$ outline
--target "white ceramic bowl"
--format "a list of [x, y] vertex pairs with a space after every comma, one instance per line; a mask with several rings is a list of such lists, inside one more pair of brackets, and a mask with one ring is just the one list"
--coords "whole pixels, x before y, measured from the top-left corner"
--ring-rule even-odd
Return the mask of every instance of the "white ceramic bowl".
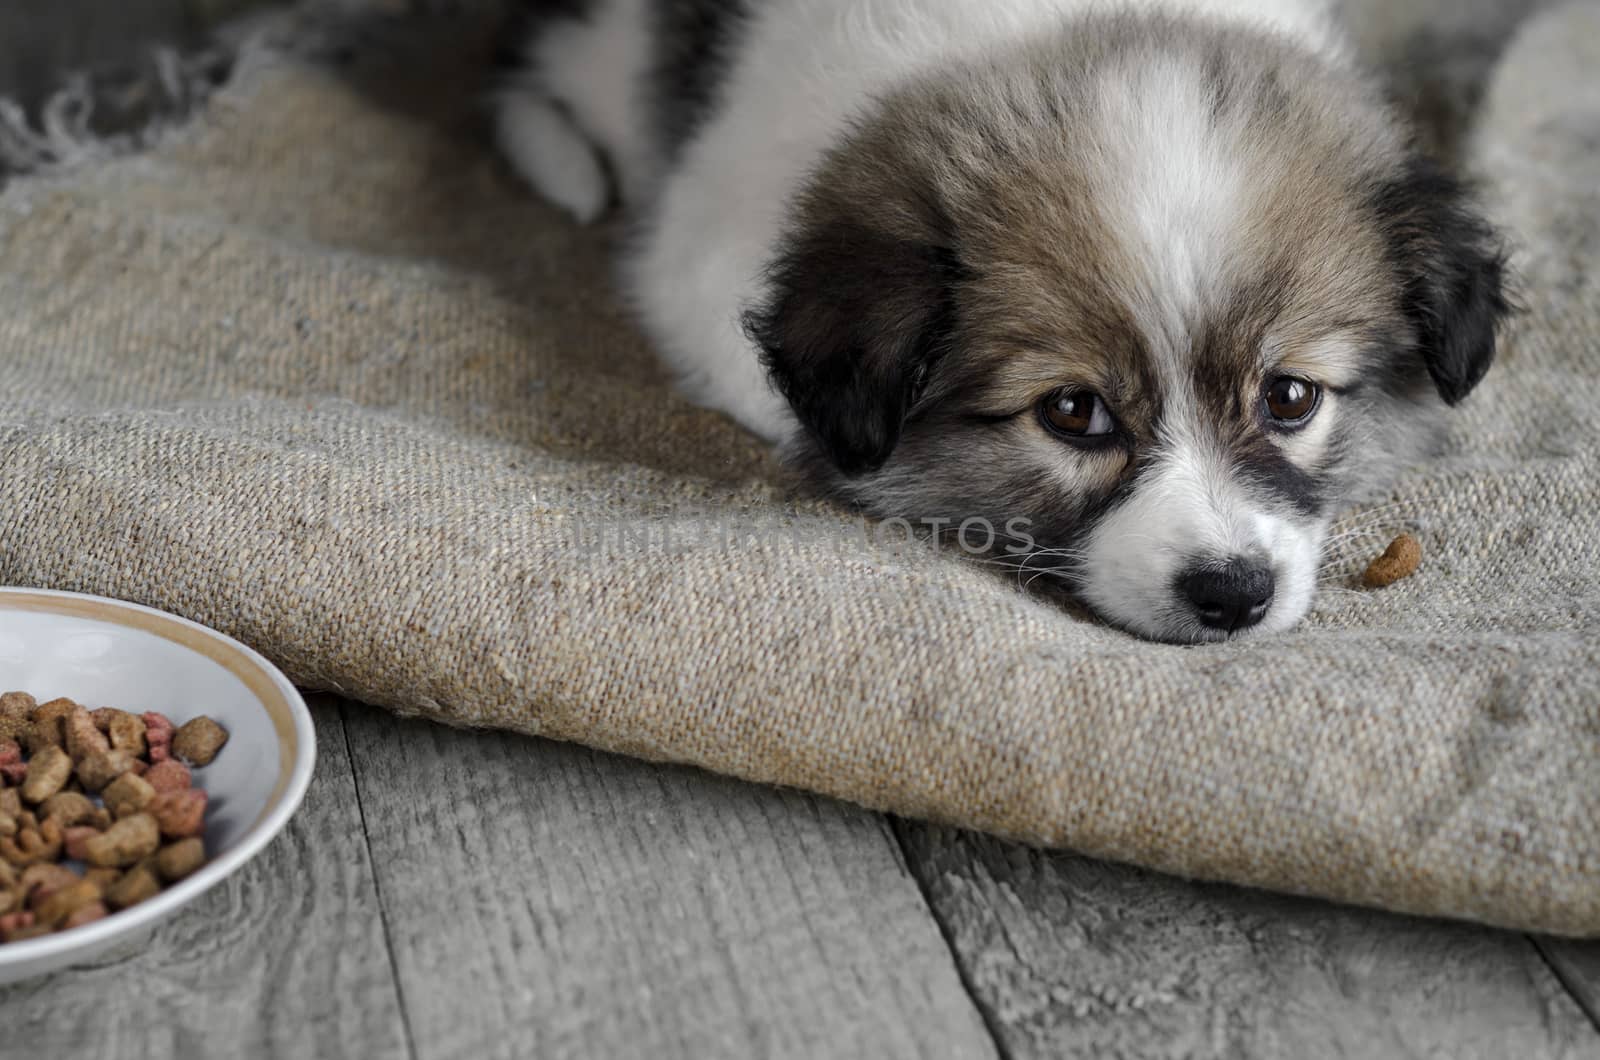
[[27, 691], [41, 702], [64, 696], [90, 707], [112, 706], [134, 712], [158, 710], [179, 724], [199, 714], [208, 714], [229, 730], [229, 740], [210, 766], [195, 770], [195, 783], [209, 794], [205, 841], [210, 860], [196, 873], [145, 902], [75, 929], [33, 939], [0, 945], [0, 982], [10, 982], [90, 959], [119, 940], [167, 917], [238, 869], [280, 832], [303, 798], [314, 768], [315, 740], [309, 711], [291, 683], [261, 656], [233, 640], [197, 624], [141, 606], [91, 596], [26, 589], [0, 588], [0, 691]]

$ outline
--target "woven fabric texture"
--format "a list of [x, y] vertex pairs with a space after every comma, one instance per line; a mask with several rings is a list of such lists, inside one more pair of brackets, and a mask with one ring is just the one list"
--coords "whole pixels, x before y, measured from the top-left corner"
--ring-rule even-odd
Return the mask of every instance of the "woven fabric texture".
[[[1527, 307], [1488, 382], [1454, 418], [1447, 457], [1404, 474], [1388, 499], [1339, 523], [1316, 610], [1296, 632], [1239, 644], [1186, 649], [1131, 640], [956, 549], [915, 544], [794, 491], [768, 451], [733, 425], [678, 398], [613, 296], [606, 258], [617, 232], [571, 228], [520, 186], [485, 145], [480, 74], [488, 35], [388, 25], [337, 34], [300, 14], [252, 45], [202, 117], [140, 154], [12, 180], [0, 198], [0, 582], [99, 593], [157, 606], [217, 627], [262, 650], [300, 682], [453, 724], [501, 727], [709, 769], [1183, 874], [1560, 934], [1600, 936], [1600, 153], [1600, 7], [1589, 2], [1538, 12], [1486, 64], [1462, 148], [1515, 240]], [[1420, 574], [1380, 593], [1358, 590], [1357, 573], [1399, 529], [1413, 529], [1426, 549]]]

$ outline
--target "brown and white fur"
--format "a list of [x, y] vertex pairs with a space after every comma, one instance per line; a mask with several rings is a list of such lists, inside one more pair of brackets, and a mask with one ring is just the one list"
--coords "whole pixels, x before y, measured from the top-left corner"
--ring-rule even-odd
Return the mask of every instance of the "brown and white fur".
[[646, 329], [691, 396], [777, 442], [828, 491], [882, 517], [1027, 528], [1026, 562], [1059, 575], [1102, 617], [1152, 639], [1198, 641], [1289, 629], [1309, 609], [1324, 533], [1333, 514], [1430, 450], [1443, 411], [1472, 391], [1489, 367], [1505, 302], [1496, 240], [1457, 183], [1418, 153], [1315, 0], [544, 0], [515, 42], [496, 117], [503, 150], [542, 194], [588, 221], [618, 200], [636, 225], [622, 263], [626, 289]]

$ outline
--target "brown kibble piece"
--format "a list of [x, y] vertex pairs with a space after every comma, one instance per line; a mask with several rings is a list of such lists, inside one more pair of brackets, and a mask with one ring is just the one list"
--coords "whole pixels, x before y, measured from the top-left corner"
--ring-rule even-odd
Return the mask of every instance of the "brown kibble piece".
[[123, 909], [152, 897], [160, 891], [161, 885], [154, 868], [147, 864], [138, 864], [131, 869], [106, 890], [105, 899], [107, 904], [116, 909]]
[[39, 808], [39, 816], [45, 819], [57, 818], [64, 828], [80, 825], [92, 819], [97, 808], [91, 799], [81, 793], [68, 791], [61, 791], [45, 800]]
[[97, 900], [79, 907], [60, 925], [61, 930], [66, 930], [101, 919], [108, 915], [109, 911], [102, 901]]
[[32, 723], [23, 735], [22, 740], [30, 754], [36, 754], [46, 746], [61, 746], [64, 742], [63, 718], [79, 706], [69, 699], [58, 698], [36, 708], [31, 715]]
[[174, 882], [190, 875], [204, 864], [205, 860], [203, 841], [196, 836], [177, 841], [161, 849], [156, 856], [156, 863], [159, 874], [166, 882]]
[[57, 821], [49, 820], [38, 826], [25, 826], [20, 828], [14, 837], [0, 838], [0, 857], [20, 869], [37, 863], [54, 861], [60, 856], [63, 840], [63, 832]]
[[110, 749], [110, 744], [105, 734], [97, 728], [91, 715], [85, 708], [78, 706], [63, 716], [62, 723], [65, 748], [75, 761]]
[[123, 774], [105, 787], [101, 794], [105, 806], [114, 818], [121, 818], [144, 809], [156, 795], [155, 789], [144, 779], [130, 771]]
[[137, 813], [117, 821], [106, 831], [85, 843], [85, 862], [98, 867], [121, 867], [130, 865], [154, 853], [160, 845], [160, 832], [155, 818], [147, 813]]
[[103, 834], [102, 830], [84, 826], [64, 828], [63, 835], [63, 849], [67, 858], [79, 861], [87, 861], [87, 845], [89, 841]]
[[20, 793], [15, 789], [0, 790], [0, 815], [9, 815], [14, 816], [22, 812]]
[[192, 786], [192, 775], [188, 766], [174, 759], [169, 759], [150, 767], [143, 778], [157, 793], [187, 790]]
[[57, 793], [72, 773], [72, 758], [58, 746], [47, 746], [35, 753], [29, 762], [26, 776], [21, 789], [22, 798], [28, 802], [37, 804]]
[[168, 838], [184, 838], [201, 834], [203, 829], [205, 809], [208, 801], [206, 792], [200, 788], [157, 794], [148, 807], [148, 812], [156, 818], [161, 834]]
[[124, 751], [136, 756], [140, 756], [146, 753], [145, 724], [140, 717], [117, 709], [112, 714], [108, 724], [107, 733], [112, 748]]
[[35, 892], [45, 893], [76, 882], [80, 878], [68, 868], [58, 863], [39, 863], [28, 867], [21, 872], [18, 882], [18, 886], [24, 895], [30, 898], [35, 897]]
[[98, 792], [124, 773], [132, 769], [136, 760], [125, 751], [112, 750], [95, 754], [79, 762], [77, 766], [77, 776], [87, 790], [93, 792]]
[[89, 867], [83, 874], [83, 878], [92, 881], [101, 888], [102, 894], [122, 876], [122, 870], [114, 867], [104, 866], [106, 867]]
[[228, 739], [228, 732], [208, 716], [202, 715], [187, 722], [176, 731], [171, 746], [172, 754], [191, 765], [204, 767], [212, 761]]
[[8, 942], [17, 941], [25, 937], [33, 937], [25, 933], [32, 930], [34, 923], [34, 914], [25, 910], [9, 913], [0, 917], [0, 936]]
[[29, 717], [38, 705], [35, 698], [26, 692], [7, 692], [0, 695], [0, 716], [9, 717]]
[[62, 922], [82, 906], [98, 902], [101, 898], [100, 888], [88, 880], [78, 878], [73, 884], [51, 891], [36, 899], [32, 904], [37, 923], [42, 923], [54, 926]]
[[1362, 583], [1369, 588], [1384, 588], [1412, 575], [1420, 568], [1422, 553], [1420, 542], [1409, 533], [1402, 533], [1393, 540], [1384, 553], [1373, 561], [1363, 574]]

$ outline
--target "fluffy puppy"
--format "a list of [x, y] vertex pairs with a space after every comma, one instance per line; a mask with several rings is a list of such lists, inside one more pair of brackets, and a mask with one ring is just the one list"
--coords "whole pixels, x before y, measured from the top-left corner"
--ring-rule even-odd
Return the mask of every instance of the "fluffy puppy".
[[1012, 554], [1063, 579], [1105, 619], [1148, 637], [1185, 643], [1287, 629], [1308, 611], [1324, 532], [1333, 514], [1430, 449], [1444, 408], [1465, 398], [1489, 368], [1505, 303], [1497, 242], [1456, 181], [1420, 157], [1315, 0], [552, 0], [534, 4], [508, 55], [512, 69], [498, 98], [498, 137], [509, 158], [546, 197], [587, 221], [618, 200], [636, 223], [622, 261], [626, 289], [650, 335], [691, 396], [778, 442], [829, 491], [877, 515], [1025, 529]]

